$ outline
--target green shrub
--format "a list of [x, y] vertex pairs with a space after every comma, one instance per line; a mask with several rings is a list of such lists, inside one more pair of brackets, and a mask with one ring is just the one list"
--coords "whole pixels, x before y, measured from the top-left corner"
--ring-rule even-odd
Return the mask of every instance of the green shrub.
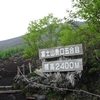
[[57, 93], [53, 92], [48, 94], [47, 93], [47, 98], [50, 100], [53, 98], [57, 98], [58, 97]]
[[28, 77], [32, 77], [36, 76], [36, 73], [32, 72], [30, 73], [28, 73]]
[[8, 59], [14, 55], [14, 54], [22, 52], [24, 48], [23, 49], [23, 45], [22, 47], [16, 47], [4, 50], [0, 50], [0, 59], [4, 60]]

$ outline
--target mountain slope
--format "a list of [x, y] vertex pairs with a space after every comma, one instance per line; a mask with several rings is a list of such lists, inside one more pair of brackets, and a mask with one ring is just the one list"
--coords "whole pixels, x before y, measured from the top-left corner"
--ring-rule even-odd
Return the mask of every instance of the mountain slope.
[[9, 40], [0, 41], [0, 50], [5, 49], [7, 49], [13, 47], [22, 45], [24, 41], [21, 37], [15, 37], [17, 38], [7, 39]]

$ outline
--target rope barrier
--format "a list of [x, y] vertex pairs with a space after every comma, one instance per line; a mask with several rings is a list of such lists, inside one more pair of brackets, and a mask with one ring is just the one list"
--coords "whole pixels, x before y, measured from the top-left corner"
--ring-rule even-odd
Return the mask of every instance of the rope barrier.
[[[66, 88], [68, 89], [64, 88], [53, 87], [41, 84], [33, 82], [33, 84], [36, 84], [41, 85], [45, 87], [56, 89], [64, 91], [69, 91], [78, 92], [82, 92], [90, 95], [95, 96], [100, 98], [100, 95], [89, 92], [81, 89], [82, 90], [70, 89]], [[24, 79], [28, 82], [30, 82], [25, 76], [25, 74], [24, 76], [20, 69], [18, 66], [19, 73], [20, 72]]]

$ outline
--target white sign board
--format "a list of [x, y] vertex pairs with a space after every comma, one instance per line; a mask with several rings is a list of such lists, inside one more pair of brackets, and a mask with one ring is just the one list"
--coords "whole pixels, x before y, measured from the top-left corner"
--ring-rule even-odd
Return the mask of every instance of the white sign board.
[[40, 49], [39, 52], [39, 58], [42, 59], [51, 58], [63, 56], [70, 56], [79, 55], [83, 54], [82, 44], [78, 44], [76, 45], [64, 46], [52, 48], [46, 49]]
[[58, 61], [46, 62], [42, 62], [42, 71], [45, 72], [51, 72], [64, 71], [78, 71], [76, 70], [80, 71], [84, 69], [83, 68], [82, 59], [72, 59], [70, 60], [64, 60]]

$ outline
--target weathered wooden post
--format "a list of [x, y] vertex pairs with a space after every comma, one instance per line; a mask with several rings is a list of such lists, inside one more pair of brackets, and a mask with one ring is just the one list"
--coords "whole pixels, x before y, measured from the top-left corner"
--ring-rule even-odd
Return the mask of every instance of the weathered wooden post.
[[20, 76], [19, 67], [18, 65], [17, 70], [17, 76], [19, 77]]
[[25, 67], [23, 63], [22, 67], [23, 71], [23, 75], [25, 75]]
[[29, 71], [31, 74], [32, 71], [30, 61], [29, 64]]

